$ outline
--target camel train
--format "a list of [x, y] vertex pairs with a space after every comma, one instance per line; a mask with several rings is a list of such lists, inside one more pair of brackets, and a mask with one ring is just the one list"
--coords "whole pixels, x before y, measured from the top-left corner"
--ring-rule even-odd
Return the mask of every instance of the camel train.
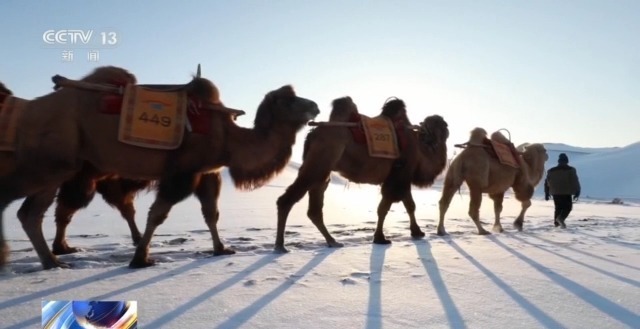
[[[315, 102], [297, 95], [292, 86], [287, 85], [268, 92], [258, 106], [252, 129], [238, 126], [234, 119], [245, 112], [225, 106], [214, 83], [200, 76], [200, 69], [189, 83], [178, 85], [138, 85], [135, 76], [123, 68], [104, 65], [76, 82], [56, 75], [54, 92], [28, 101], [12, 97], [10, 89], [0, 86], [0, 123], [10, 133], [0, 136], [0, 269], [6, 266], [10, 255], [2, 224], [4, 212], [12, 201], [25, 198], [17, 215], [44, 268], [69, 267], [55, 256], [78, 252], [66, 242], [66, 229], [76, 211], [88, 206], [97, 191], [111, 205], [117, 208], [129, 226], [136, 249], [129, 266], [136, 269], [155, 264], [149, 256], [149, 246], [155, 230], [164, 222], [173, 206], [193, 193], [200, 200], [203, 217], [212, 237], [214, 256], [236, 253], [223, 245], [218, 232], [218, 199], [221, 187], [220, 168], [227, 167], [236, 188], [247, 190], [260, 188], [281, 172], [289, 161], [297, 133], [307, 124], [317, 126], [305, 137], [302, 164], [294, 181], [277, 200], [277, 230], [274, 252], [285, 252], [284, 232], [289, 211], [305, 194], [309, 192], [308, 217], [324, 237], [329, 247], [341, 247], [325, 227], [322, 207], [331, 172], [336, 172], [352, 182], [379, 185], [382, 197], [377, 210], [378, 219], [373, 238], [375, 244], [390, 244], [383, 232], [385, 218], [392, 204], [401, 200], [409, 216], [411, 237], [420, 238], [426, 236], [417, 223], [411, 187], [428, 188], [447, 167], [448, 124], [440, 115], [427, 116], [418, 126], [410, 123], [404, 101], [394, 98], [388, 100], [377, 117], [371, 118], [359, 113], [356, 105], [350, 97], [335, 98], [328, 122], [311, 122], [321, 112]], [[488, 193], [495, 203], [495, 230], [501, 233], [500, 214], [504, 192], [512, 187], [523, 209], [513, 225], [520, 230], [535, 187], [543, 176], [546, 152], [541, 144], [523, 145], [516, 150], [502, 135], [493, 134], [490, 140], [482, 128], [476, 128], [465, 148], [451, 163], [445, 177], [437, 234], [445, 236], [444, 217], [452, 196], [464, 181], [469, 186], [471, 197], [469, 215], [477, 225], [479, 234], [489, 234], [479, 223], [478, 211], [483, 193]], [[141, 234], [135, 223], [134, 195], [144, 189], [156, 189], [156, 197], [148, 212], [145, 231]], [[43, 215], [55, 200], [56, 232], [52, 248], [48, 247], [42, 229]], [[496, 142], [511, 149], [516, 165], [503, 163], [492, 148]], [[20, 110], [9, 111], [1, 104], [20, 100]], [[155, 115], [159, 105], [176, 109], [166, 116]]]

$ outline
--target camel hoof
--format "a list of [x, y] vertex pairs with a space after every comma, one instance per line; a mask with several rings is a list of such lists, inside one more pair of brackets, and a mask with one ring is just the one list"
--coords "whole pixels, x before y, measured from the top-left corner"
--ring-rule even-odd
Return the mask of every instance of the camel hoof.
[[284, 254], [290, 252], [283, 246], [275, 246], [274, 249], [274, 253], [279, 254]]
[[392, 243], [393, 242], [383, 237], [374, 237], [373, 242], [374, 244], [387, 245]]
[[136, 269], [150, 267], [156, 264], [154, 260], [149, 258], [141, 259], [134, 258], [129, 264], [129, 268]]
[[2, 269], [8, 262], [10, 250], [7, 244], [6, 243], [2, 243], [1, 245], [0, 243], [0, 269]]
[[71, 268], [70, 264], [63, 262], [62, 262], [58, 260], [53, 260], [55, 261], [44, 263], [43, 264], [43, 268], [44, 270], [48, 270], [56, 268], [60, 268], [67, 269]]
[[439, 236], [447, 236], [448, 234], [444, 228], [442, 227], [438, 227], [437, 229], [437, 233], [435, 233]]
[[213, 252], [213, 256], [220, 256], [227, 255], [231, 255], [236, 253], [235, 250], [227, 248], [221, 248], [223, 249], [214, 250]]
[[344, 247], [344, 244], [336, 241], [332, 241], [327, 243], [329, 248], [339, 248]]
[[419, 239], [424, 237], [427, 235], [424, 232], [419, 229], [414, 229], [416, 230], [411, 230], [411, 237], [415, 239]]
[[503, 230], [502, 226], [494, 226], [493, 229], [494, 232], [498, 233], [502, 233], [504, 232], [504, 228]]
[[485, 231], [479, 231], [479, 233], [477, 234], [482, 235], [490, 235], [492, 234], [488, 231], [484, 230]]
[[75, 247], [70, 247], [67, 245], [54, 245], [52, 248], [52, 253], [55, 255], [64, 255], [69, 254], [76, 253], [80, 251], [80, 249]]
[[519, 221], [515, 221], [513, 225], [515, 226], [513, 227], [517, 229], [516, 230], [520, 232], [523, 231], [523, 222]]

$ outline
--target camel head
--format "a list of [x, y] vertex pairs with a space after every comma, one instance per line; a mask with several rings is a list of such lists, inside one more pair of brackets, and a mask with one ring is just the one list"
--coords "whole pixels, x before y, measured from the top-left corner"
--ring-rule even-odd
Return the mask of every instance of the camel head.
[[315, 118], [320, 112], [316, 103], [311, 100], [296, 96], [293, 86], [287, 85], [268, 93], [259, 105], [254, 122], [255, 129], [265, 135], [273, 126], [276, 123], [284, 124], [292, 128], [296, 131], [300, 130], [307, 122]]
[[445, 143], [449, 136], [448, 124], [446, 122], [441, 116], [437, 115], [433, 115], [426, 117], [422, 123], [420, 123], [419, 134], [421, 143], [434, 146], [437, 146]]
[[544, 165], [549, 157], [545, 148], [543, 144], [537, 143], [529, 144], [519, 146], [522, 151], [522, 157], [528, 166], [528, 180], [531, 185], [535, 187], [539, 183], [542, 178], [544, 174]]

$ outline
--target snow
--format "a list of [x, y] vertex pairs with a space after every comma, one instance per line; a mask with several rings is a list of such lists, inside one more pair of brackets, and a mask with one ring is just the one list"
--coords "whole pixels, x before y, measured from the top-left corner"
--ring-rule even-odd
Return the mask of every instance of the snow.
[[[89, 207], [77, 214], [68, 231], [70, 245], [84, 248], [80, 253], [60, 257], [74, 268], [42, 271], [38, 260], [15, 215], [20, 204], [16, 201], [5, 213], [4, 229], [12, 249], [9, 267], [0, 276], [0, 328], [39, 328], [41, 300], [137, 300], [140, 328], [557, 328], [640, 328], [640, 205], [633, 202], [616, 205], [593, 199], [583, 199], [576, 203], [565, 230], [552, 227], [553, 204], [536, 197], [528, 212], [523, 233], [511, 227], [520, 205], [508, 195], [502, 217], [506, 233], [479, 237], [466, 213], [469, 199], [464, 192], [454, 198], [445, 223], [450, 236], [434, 236], [438, 214], [439, 184], [429, 189], [414, 189], [418, 221], [427, 236], [419, 241], [409, 237], [408, 218], [401, 204], [394, 204], [385, 223], [387, 237], [393, 240], [392, 246], [371, 245], [379, 193], [376, 187], [352, 184], [336, 178], [327, 191], [325, 202], [325, 220], [332, 234], [346, 246], [339, 249], [326, 249], [322, 237], [306, 217], [306, 197], [292, 209], [287, 228], [286, 241], [290, 254], [272, 254], [276, 222], [275, 200], [295, 178], [297, 167], [294, 163], [267, 186], [252, 192], [235, 191], [226, 174], [221, 199], [221, 237], [239, 253], [229, 256], [211, 257], [212, 243], [195, 198], [189, 198], [175, 207], [152, 241], [151, 254], [159, 263], [154, 267], [132, 271], [127, 266], [134, 252], [126, 222], [98, 197]], [[632, 165], [640, 153], [638, 143], [624, 148], [587, 152], [570, 160], [581, 176], [585, 195], [598, 195], [609, 200], [627, 190], [635, 197], [630, 178], [638, 176]], [[143, 193], [136, 201], [138, 226], [144, 228], [145, 214], [154, 197]], [[610, 181], [613, 187], [593, 186], [605, 168], [613, 168], [617, 162], [620, 166], [610, 178], [627, 177], [623, 180]], [[487, 229], [491, 228], [493, 209], [486, 196], [480, 213]], [[55, 231], [51, 208], [45, 219], [45, 235], [50, 243]]]
[[[632, 201], [640, 201], [640, 141], [624, 147], [618, 148], [584, 148], [574, 147], [562, 144], [545, 143], [549, 156], [545, 168], [549, 169], [557, 164], [558, 155], [565, 152], [570, 160], [570, 165], [577, 169], [582, 188], [581, 197], [610, 201], [615, 197]], [[543, 196], [543, 190], [541, 183], [536, 190], [536, 195]]]

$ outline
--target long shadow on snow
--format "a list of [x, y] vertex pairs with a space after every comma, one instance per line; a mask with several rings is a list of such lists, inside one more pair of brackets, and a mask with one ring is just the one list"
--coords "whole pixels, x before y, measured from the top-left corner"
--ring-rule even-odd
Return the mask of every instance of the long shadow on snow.
[[[38, 298], [41, 299], [49, 295], [57, 293], [102, 280], [115, 277], [122, 275], [131, 273], [139, 270], [133, 270], [126, 267], [119, 267], [107, 272], [94, 275], [74, 282], [66, 283], [60, 286], [51, 288], [35, 293], [26, 296], [15, 298], [6, 302], [0, 303], [0, 309], [4, 308], [6, 304], [10, 304], [14, 301], [21, 303]], [[178, 274], [181, 274], [225, 258], [226, 257], [211, 257], [204, 260], [195, 260], [184, 265], [171, 270], [129, 285], [129, 286], [118, 289], [111, 292], [89, 298], [86, 300], [104, 300], [119, 294], [135, 290], [171, 277]], [[5, 329], [18, 329], [33, 326], [40, 323], [42, 317], [34, 317]], [[26, 298], [30, 299], [23, 301]]]
[[628, 242], [618, 241], [609, 237], [602, 237], [590, 234], [587, 233], [582, 231], [578, 231], [577, 234], [580, 234], [588, 236], [600, 240], [604, 240], [608, 243], [614, 244], [620, 246], [628, 248], [635, 250], [640, 250], [640, 244], [632, 242]]
[[640, 282], [632, 279], [628, 278], [609, 272], [588, 264], [582, 262], [560, 254], [548, 249], [548, 247], [535, 244], [516, 236], [511, 236], [515, 239], [521, 242], [532, 246], [538, 249], [543, 250], [549, 253], [561, 258], [575, 263], [612, 278], [631, 285], [637, 287], [635, 288], [640, 288]]
[[498, 287], [518, 304], [523, 309], [530, 313], [532, 317], [536, 319], [541, 325], [547, 328], [561, 328], [564, 326], [539, 308], [516, 291], [508, 284], [501, 279], [495, 274], [475, 259], [452, 240], [449, 240], [449, 245], [459, 253], [467, 260], [471, 263], [490, 279]]
[[424, 267], [441, 302], [451, 328], [465, 328], [467, 327], [460, 313], [447, 289], [441, 275], [436, 261], [431, 250], [431, 246], [427, 240], [420, 240], [418, 241], [414, 241], [417, 252]]
[[591, 257], [598, 259], [618, 265], [636, 270], [640, 270], [640, 267], [638, 267], [626, 264], [610, 259], [581, 250], [573, 248], [573, 247], [550, 240], [542, 238], [538, 236], [530, 236], [550, 244], [562, 246], [562, 248], [569, 250]]
[[597, 293], [563, 276], [549, 273], [547, 268], [507, 246], [496, 238], [492, 236], [487, 237], [496, 244], [512, 254], [538, 271], [545, 276], [576, 296], [612, 318], [632, 328], [637, 326], [640, 316], [622, 306], [617, 304]]
[[382, 318], [382, 310], [381, 281], [382, 273], [386, 252], [391, 245], [380, 245], [372, 244], [372, 249], [370, 259], [369, 297], [369, 302], [368, 306], [367, 319], [365, 327], [367, 329], [378, 329], [382, 328], [381, 320]]
[[225, 290], [231, 287], [250, 274], [271, 263], [283, 255], [281, 254], [267, 254], [246, 269], [236, 274], [224, 281], [196, 296], [180, 306], [153, 321], [153, 322], [141, 325], [144, 328], [159, 328], [174, 320], [196, 306]]
[[261, 310], [268, 305], [285, 292], [295, 283], [307, 274], [321, 263], [331, 254], [337, 249], [334, 248], [327, 248], [327, 250], [320, 254], [316, 254], [310, 261], [288, 279], [279, 286], [273, 290], [238, 312], [216, 327], [220, 329], [234, 328], [238, 328], [247, 322]]

